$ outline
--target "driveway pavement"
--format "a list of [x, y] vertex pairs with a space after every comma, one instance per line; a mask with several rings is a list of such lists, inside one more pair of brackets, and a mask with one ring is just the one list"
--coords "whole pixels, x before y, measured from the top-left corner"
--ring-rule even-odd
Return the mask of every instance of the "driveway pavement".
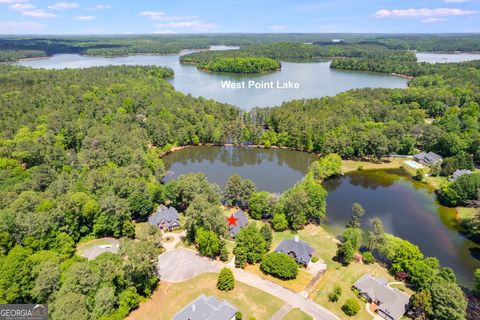
[[161, 281], [172, 282], [181, 282], [192, 278], [202, 273], [211, 272], [219, 272], [221, 267], [212, 260], [206, 257], [202, 257], [193, 251], [188, 249], [181, 248], [169, 251], [160, 255], [158, 260], [157, 271]]
[[186, 249], [177, 249], [167, 252], [159, 256], [158, 269], [159, 276], [162, 281], [171, 282], [179, 282], [187, 280], [194, 277], [199, 274], [207, 272], [217, 272], [223, 267], [228, 267], [233, 271], [235, 278], [239, 281], [271, 294], [279, 298], [293, 307], [299, 308], [317, 320], [339, 320], [338, 317], [323, 307], [299, 294], [283, 287], [271, 281], [262, 278], [254, 274], [233, 267], [232, 264], [225, 264], [200, 256], [192, 250]]

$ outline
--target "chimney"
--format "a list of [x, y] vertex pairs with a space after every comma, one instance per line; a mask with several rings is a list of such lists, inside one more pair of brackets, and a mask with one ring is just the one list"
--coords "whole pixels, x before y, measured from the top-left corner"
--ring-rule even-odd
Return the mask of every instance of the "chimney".
[[191, 307], [191, 311], [194, 312], [195, 312], [196, 308], [196, 306], [194, 303]]
[[294, 240], [295, 242], [299, 242], [299, 237], [297, 234], [294, 238]]

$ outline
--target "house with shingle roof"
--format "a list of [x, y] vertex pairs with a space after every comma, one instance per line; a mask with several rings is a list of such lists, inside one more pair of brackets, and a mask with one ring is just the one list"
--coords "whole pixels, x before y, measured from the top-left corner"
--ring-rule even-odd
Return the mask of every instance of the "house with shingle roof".
[[435, 164], [443, 162], [443, 158], [439, 155], [433, 152], [421, 152], [421, 153], [414, 155], [414, 160], [420, 163], [422, 163], [426, 165], [431, 166]]
[[299, 239], [299, 237], [295, 235], [294, 239], [283, 239], [274, 251], [277, 252], [287, 254], [294, 258], [298, 264], [305, 266], [309, 264], [315, 252], [315, 250], [307, 243]]
[[229, 225], [228, 235], [232, 237], [236, 237], [240, 230], [242, 228], [248, 224], [248, 219], [244, 211], [240, 210], [237, 210], [233, 215], [237, 219], [235, 225]]
[[167, 207], [162, 204], [158, 208], [156, 212], [148, 218], [148, 222], [152, 225], [161, 229], [171, 231], [171, 230], [179, 227], [180, 225], [178, 211], [173, 207]]
[[234, 320], [236, 314], [239, 310], [235, 306], [224, 300], [220, 300], [213, 295], [208, 297], [202, 293], [200, 296], [173, 316], [173, 320]]
[[472, 172], [471, 170], [463, 169], [459, 170], [457, 170], [453, 173], [451, 179], [450, 177], [450, 181], [454, 181], [461, 176], [468, 174], [471, 174]]
[[361, 278], [354, 283], [353, 287], [358, 290], [360, 296], [366, 299], [370, 303], [376, 305], [376, 313], [381, 317], [388, 320], [398, 320], [408, 311], [410, 297], [406, 294], [396, 288], [389, 287], [386, 280], [376, 278], [369, 274], [364, 274]]

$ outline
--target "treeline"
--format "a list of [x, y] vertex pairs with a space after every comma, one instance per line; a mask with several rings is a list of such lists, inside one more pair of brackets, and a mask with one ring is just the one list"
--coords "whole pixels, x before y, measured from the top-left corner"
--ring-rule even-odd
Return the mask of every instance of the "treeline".
[[246, 74], [258, 73], [262, 73], [277, 70], [281, 68], [281, 64], [277, 61], [269, 58], [263, 58], [219, 58], [204, 64], [199, 64], [197, 68], [214, 72], [241, 73]]
[[423, 51], [446, 52], [453, 52], [458, 51], [469, 52], [480, 51], [480, 36], [477, 34], [455, 34], [450, 35], [446, 34], [438, 35], [427, 35], [412, 35], [380, 36], [373, 40], [365, 40], [360, 43], [365, 43], [381, 45], [394, 50], [412, 50]]
[[273, 43], [249, 45], [241, 46], [239, 50], [211, 51], [207, 51], [197, 52], [181, 56], [179, 60], [183, 63], [191, 63], [203, 65], [219, 59], [232, 58], [253, 58], [264, 57], [277, 60], [284, 59], [288, 60], [303, 59], [313, 59], [339, 57], [356, 57], [380, 60], [389, 59], [398, 63], [403, 62], [416, 62], [416, 57], [414, 53], [406, 51], [393, 51], [380, 46], [370, 45], [348, 44], [329, 44], [317, 45], [289, 42], [281, 42], [279, 43]]
[[[142, 222], [165, 197], [165, 188], [160, 182], [164, 175], [164, 167], [160, 158], [162, 147], [224, 140], [226, 124], [238, 118], [240, 112], [236, 108], [203, 99], [195, 99], [177, 92], [163, 79], [172, 75], [172, 70], [155, 67], [111, 67], [55, 71], [37, 70], [3, 65], [0, 74], [0, 204], [0, 303], [49, 303], [52, 319], [123, 319], [129, 311], [137, 306], [142, 297], [152, 294], [158, 280], [155, 272], [159, 241], [151, 238], [152, 232], [136, 230], [133, 221]], [[134, 238], [138, 240], [122, 240], [119, 255], [109, 254], [94, 261], [87, 261], [74, 255], [76, 244], [89, 238], [105, 236]]]
[[36, 50], [0, 50], [0, 62], [13, 62], [22, 59], [36, 58], [45, 57], [46, 53], [42, 51]]

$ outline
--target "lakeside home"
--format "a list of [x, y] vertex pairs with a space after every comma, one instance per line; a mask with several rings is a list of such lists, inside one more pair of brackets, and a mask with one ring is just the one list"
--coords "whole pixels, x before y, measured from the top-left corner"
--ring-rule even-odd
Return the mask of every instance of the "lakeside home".
[[287, 254], [294, 258], [297, 263], [302, 265], [306, 267], [310, 262], [315, 252], [315, 250], [307, 243], [303, 241], [299, 240], [299, 236], [295, 236], [294, 239], [283, 239], [275, 250], [277, 252]]
[[178, 211], [173, 207], [167, 207], [162, 204], [158, 208], [156, 212], [148, 218], [148, 223], [162, 230], [166, 230], [170, 231], [180, 226], [179, 219]]
[[369, 274], [365, 274], [358, 280], [354, 283], [353, 288], [358, 290], [359, 295], [367, 300], [371, 305], [371, 309], [377, 313], [381, 317], [388, 320], [398, 320], [408, 311], [409, 301], [410, 297], [406, 294], [395, 288], [388, 287], [388, 282], [384, 279], [378, 279]]
[[173, 318], [173, 320], [234, 320], [237, 312], [239, 311], [238, 308], [226, 301], [220, 300], [214, 296], [208, 296], [201, 294], [198, 298], [193, 301], [188, 305], [178, 312]]

